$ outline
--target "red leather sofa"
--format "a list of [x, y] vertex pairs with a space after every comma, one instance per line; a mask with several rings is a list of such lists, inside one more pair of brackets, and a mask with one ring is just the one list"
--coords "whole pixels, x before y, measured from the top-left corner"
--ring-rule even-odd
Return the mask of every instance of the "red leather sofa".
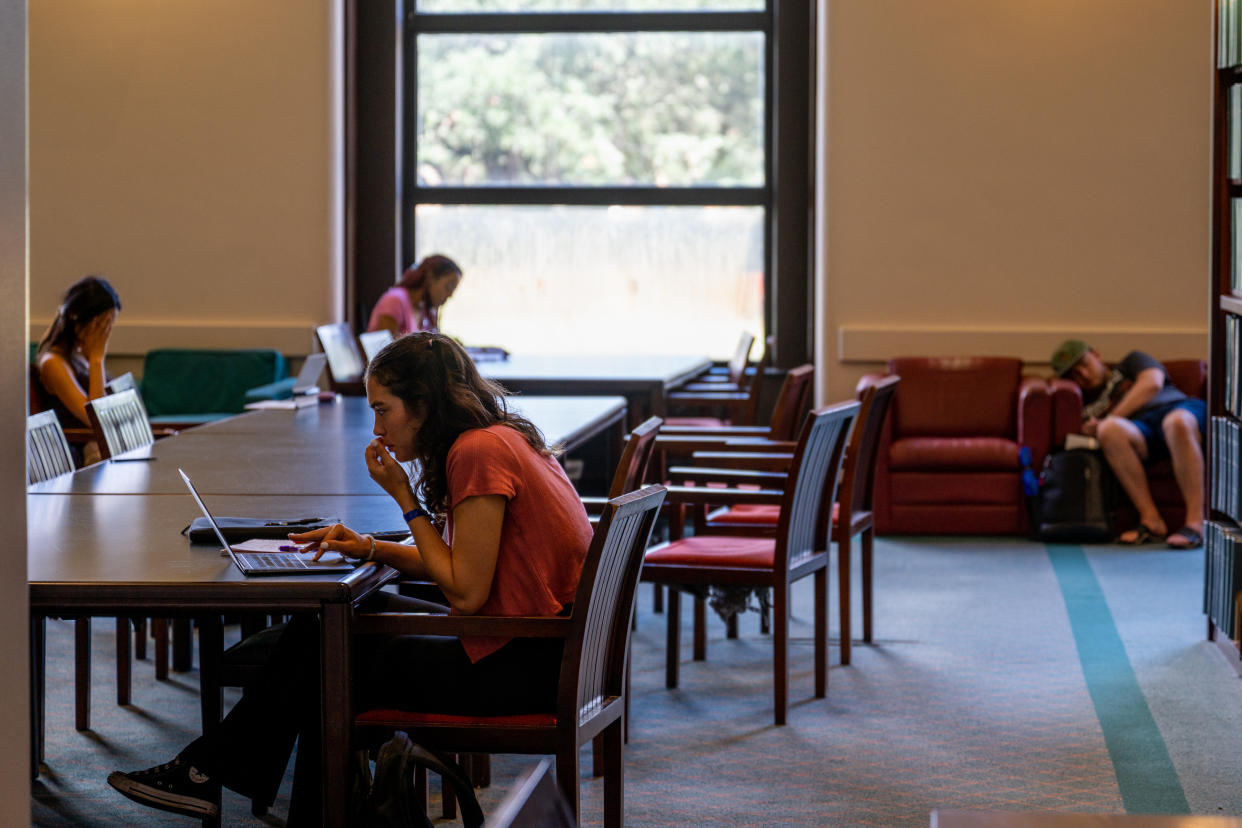
[[[1053, 417], [1052, 428], [1052, 446], [1062, 446], [1067, 434], [1080, 432], [1083, 403], [1081, 389], [1069, 379], [1053, 379], [1051, 385]], [[1149, 465], [1147, 471], [1153, 498], [1171, 532], [1185, 523], [1185, 506], [1175, 480], [1171, 462], [1163, 460]], [[1173, 383], [1188, 396], [1206, 399], [1207, 385], [1207, 367], [1204, 361], [1196, 359], [1162, 361]], [[1120, 503], [1114, 515], [1114, 525], [1119, 532], [1137, 525], [1137, 514], [1119, 488]]]
[[996, 357], [907, 357], [890, 359], [887, 372], [901, 377], [881, 440], [874, 484], [874, 512], [876, 533], [947, 534], [1026, 534], [1029, 524], [1021, 482], [1020, 447], [1029, 446], [1037, 470], [1049, 448], [1051, 431], [1051, 392], [1045, 379], [1023, 376], [1023, 363], [1020, 359]]

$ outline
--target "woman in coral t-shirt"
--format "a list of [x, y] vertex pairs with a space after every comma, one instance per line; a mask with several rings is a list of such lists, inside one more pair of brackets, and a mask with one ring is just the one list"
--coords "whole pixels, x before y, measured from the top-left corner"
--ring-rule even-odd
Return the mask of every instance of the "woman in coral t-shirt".
[[[431, 579], [439, 586], [449, 606], [438, 606], [382, 592], [366, 602], [366, 611], [405, 608], [465, 614], [549, 616], [568, 613], [593, 532], [579, 497], [535, 425], [508, 409], [503, 389], [480, 376], [469, 356], [450, 337], [420, 332], [391, 342], [369, 363], [366, 385], [377, 437], [364, 448], [368, 473], [396, 502], [412, 533], [414, 545], [378, 541], [342, 526], [289, 536], [310, 548], [389, 565], [409, 576]], [[299, 617], [282, 630], [273, 650], [266, 679], [251, 686], [215, 732], [191, 742], [173, 761], [144, 771], [110, 774], [109, 783], [131, 799], [150, 806], [196, 816], [216, 815], [215, 799], [221, 784], [253, 800], [273, 801], [296, 736], [316, 729], [320, 714], [317, 687], [318, 628], [315, 620]], [[387, 707], [423, 712], [506, 715], [554, 710], [561, 649], [560, 640], [395, 636], [355, 642], [351, 653], [360, 708]], [[316, 824], [318, 817], [317, 761], [299, 762], [289, 824]], [[421, 469], [413, 485], [403, 464], [411, 460]]]
[[463, 276], [460, 267], [448, 257], [433, 253], [404, 272], [400, 281], [381, 296], [371, 313], [367, 331], [387, 329], [397, 338], [409, 333], [421, 331], [439, 332], [439, 308], [453, 295]]

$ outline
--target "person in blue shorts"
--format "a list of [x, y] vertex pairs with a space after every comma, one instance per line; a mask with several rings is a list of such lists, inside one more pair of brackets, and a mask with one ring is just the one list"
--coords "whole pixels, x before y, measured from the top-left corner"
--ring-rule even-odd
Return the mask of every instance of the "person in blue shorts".
[[[1133, 545], [1163, 540], [1172, 548], [1191, 549], [1201, 546], [1204, 526], [1204, 459], [1202, 446], [1206, 428], [1206, 404], [1202, 399], [1190, 398], [1172, 383], [1162, 363], [1145, 353], [1133, 350], [1112, 368], [1084, 341], [1071, 339], [1062, 343], [1053, 354], [1051, 364], [1057, 375], [1070, 379], [1082, 389], [1084, 399], [1082, 433], [1097, 438], [1108, 463], [1138, 512], [1139, 526], [1120, 535], [1119, 542]], [[1153, 500], [1144, 467], [1146, 463], [1169, 457], [1186, 507], [1185, 525], [1170, 533]]]

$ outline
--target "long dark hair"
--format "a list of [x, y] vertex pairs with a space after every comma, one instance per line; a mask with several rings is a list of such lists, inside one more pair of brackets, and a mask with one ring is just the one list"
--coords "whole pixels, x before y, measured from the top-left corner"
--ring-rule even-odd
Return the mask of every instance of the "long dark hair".
[[121, 309], [121, 302], [115, 290], [106, 279], [95, 275], [89, 275], [79, 280], [68, 289], [53, 321], [39, 343], [38, 354], [54, 349], [69, 355], [77, 341], [81, 329], [102, 313]]
[[557, 450], [548, 446], [538, 428], [526, 418], [510, 410], [506, 402], [507, 392], [496, 383], [481, 376], [466, 351], [452, 338], [433, 332], [415, 332], [387, 344], [370, 362], [366, 375], [404, 403], [409, 411], [424, 414], [425, 418], [416, 436], [417, 456], [421, 470], [415, 485], [421, 501], [432, 513], [443, 514], [448, 511], [447, 456], [454, 442], [464, 431], [502, 424], [519, 432], [534, 450], [545, 456], [553, 456]]
[[461, 274], [461, 269], [454, 261], [441, 254], [431, 254], [416, 264], [411, 266], [405, 270], [398, 284], [408, 289], [417, 289], [425, 287], [430, 277], [440, 278], [452, 274]]

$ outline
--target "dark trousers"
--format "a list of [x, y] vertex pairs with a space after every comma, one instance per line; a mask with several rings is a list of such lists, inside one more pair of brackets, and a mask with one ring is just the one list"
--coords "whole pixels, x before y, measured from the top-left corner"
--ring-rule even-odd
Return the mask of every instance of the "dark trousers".
[[[197, 739], [181, 752], [181, 758], [241, 795], [269, 805], [274, 800], [295, 742], [299, 745], [288, 825], [318, 825], [321, 821], [319, 624], [315, 616], [297, 616], [280, 630], [263, 631], [245, 643], [270, 649], [262, 679], [249, 686], [216, 730]], [[558, 639], [514, 639], [495, 652], [472, 664], [455, 636], [356, 637], [352, 650], [355, 704], [359, 710], [383, 707], [420, 712], [495, 715], [553, 711], [562, 646]], [[367, 601], [362, 611], [425, 611], [438, 605], [382, 592]]]

